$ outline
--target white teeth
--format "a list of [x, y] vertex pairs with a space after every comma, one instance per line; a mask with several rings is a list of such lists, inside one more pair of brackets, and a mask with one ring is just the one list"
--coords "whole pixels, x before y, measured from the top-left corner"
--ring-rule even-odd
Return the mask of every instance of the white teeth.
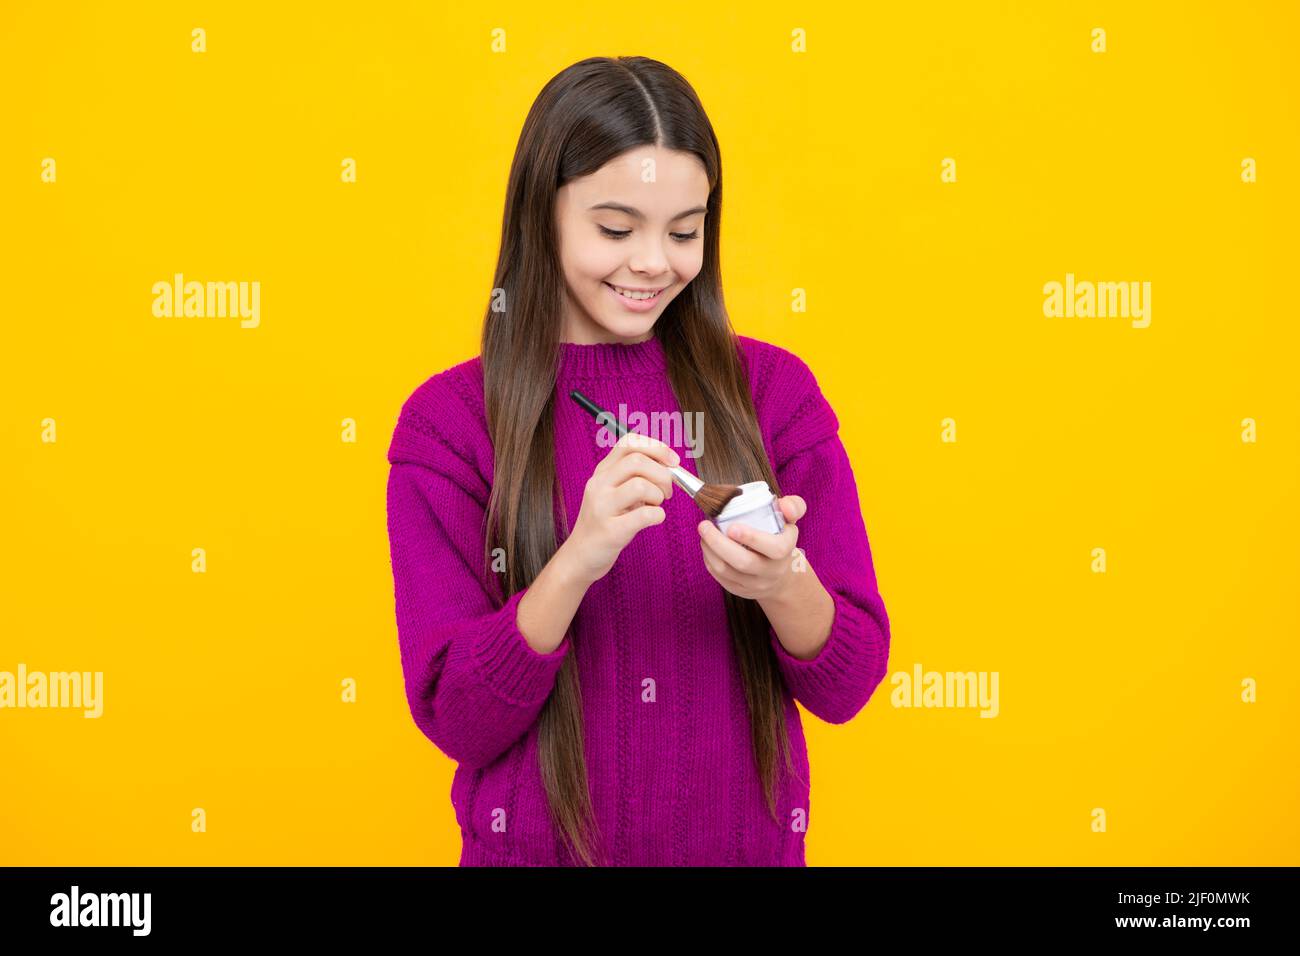
[[637, 292], [610, 285], [612, 288], [621, 295], [628, 298], [641, 300], [653, 298], [659, 294], [659, 292]]

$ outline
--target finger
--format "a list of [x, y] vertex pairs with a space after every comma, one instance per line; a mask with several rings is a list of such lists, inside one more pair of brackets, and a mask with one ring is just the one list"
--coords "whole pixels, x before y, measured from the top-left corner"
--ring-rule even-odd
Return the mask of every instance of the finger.
[[716, 555], [737, 571], [749, 574], [756, 574], [761, 568], [765, 558], [758, 554], [748, 550], [741, 544], [723, 534], [716, 526], [709, 522], [708, 527], [703, 529], [702, 540]]
[[597, 466], [598, 471], [613, 465], [630, 453], [639, 452], [668, 466], [680, 465], [680, 458], [674, 450], [663, 442], [637, 432], [629, 431], [618, 440], [605, 457]]
[[632, 508], [645, 504], [660, 506], [665, 499], [664, 491], [652, 482], [642, 476], [633, 476], [613, 490], [614, 514], [621, 514]]
[[736, 523], [727, 528], [726, 537], [766, 557], [774, 559], [783, 559], [788, 556], [797, 538], [797, 526], [788, 522], [780, 533], [765, 532], [747, 525]]
[[788, 522], [796, 522], [806, 514], [807, 509], [807, 505], [804, 499], [797, 495], [787, 495], [780, 499], [783, 514]]
[[665, 497], [671, 497], [673, 490], [673, 479], [666, 466], [640, 452], [630, 452], [610, 468], [608, 473], [611, 484], [617, 486], [638, 475], [650, 480], [661, 488]]
[[713, 577], [721, 584], [729, 590], [735, 590], [744, 589], [746, 577], [738, 573], [719, 557], [701, 540], [701, 552], [706, 565]]
[[651, 505], [643, 505], [611, 519], [611, 523], [624, 538], [628, 540], [641, 530], [649, 526], [663, 523], [666, 519], [666, 512], [662, 507]]
[[722, 578], [726, 573], [726, 566], [701, 540], [700, 545], [702, 557], [710, 573], [716, 578]]
[[708, 530], [718, 531], [711, 521], [704, 520], [697, 526], [701, 535], [700, 546], [706, 565], [720, 582], [732, 587], [741, 585], [743, 579], [749, 577], [740, 573], [730, 565], [703, 541], [704, 533]]

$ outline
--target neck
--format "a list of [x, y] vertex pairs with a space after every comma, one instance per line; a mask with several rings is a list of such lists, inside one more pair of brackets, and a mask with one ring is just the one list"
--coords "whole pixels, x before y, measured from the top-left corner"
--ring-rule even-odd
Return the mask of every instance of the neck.
[[600, 326], [592, 324], [576, 327], [571, 323], [567, 323], [562, 333], [561, 341], [566, 344], [588, 345], [599, 344], [612, 344], [631, 345], [643, 343], [654, 337], [654, 331], [653, 327], [642, 334], [634, 337], [621, 337]]

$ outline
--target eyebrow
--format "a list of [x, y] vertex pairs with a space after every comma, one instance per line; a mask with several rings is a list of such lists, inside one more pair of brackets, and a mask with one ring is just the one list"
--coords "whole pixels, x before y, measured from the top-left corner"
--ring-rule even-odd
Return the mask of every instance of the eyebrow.
[[[614, 202], [604, 202], [589, 207], [589, 211], [607, 209], [624, 213], [642, 221], [645, 217], [641, 211], [626, 205]], [[670, 221], [676, 221], [698, 213], [707, 213], [707, 206], [697, 206], [677, 214]]]

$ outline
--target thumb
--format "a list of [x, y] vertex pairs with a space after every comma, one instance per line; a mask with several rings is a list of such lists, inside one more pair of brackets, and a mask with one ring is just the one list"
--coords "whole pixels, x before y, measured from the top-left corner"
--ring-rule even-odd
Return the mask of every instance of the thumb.
[[787, 495], [779, 499], [783, 514], [787, 521], [794, 522], [798, 521], [807, 512], [807, 505], [803, 498], [797, 495]]

